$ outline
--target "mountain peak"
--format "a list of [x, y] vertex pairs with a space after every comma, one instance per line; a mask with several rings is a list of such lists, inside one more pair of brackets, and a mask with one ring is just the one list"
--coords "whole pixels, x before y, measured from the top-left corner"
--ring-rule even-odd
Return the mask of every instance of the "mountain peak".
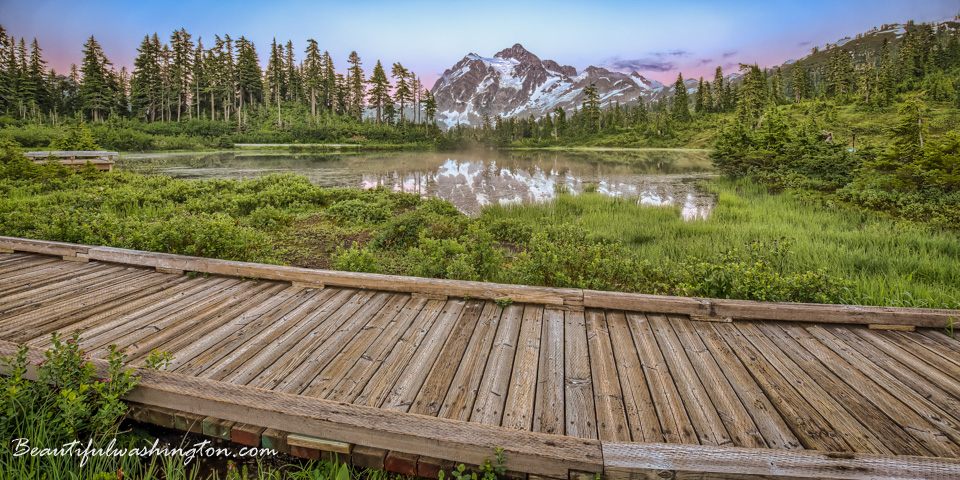
[[493, 57], [504, 59], [514, 59], [521, 62], [530, 61], [534, 61], [538, 62], [540, 61], [538, 57], [527, 50], [520, 44], [516, 43], [511, 47], [500, 51]]

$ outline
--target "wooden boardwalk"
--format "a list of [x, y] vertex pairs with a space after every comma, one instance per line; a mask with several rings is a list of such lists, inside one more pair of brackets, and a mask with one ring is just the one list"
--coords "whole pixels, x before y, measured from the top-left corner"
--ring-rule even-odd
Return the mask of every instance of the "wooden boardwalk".
[[[936, 323], [957, 312], [884, 309], [873, 312], [880, 327], [828, 319], [815, 322], [729, 318], [715, 314], [726, 303], [712, 303], [710, 316], [680, 314], [671, 303], [647, 312], [618, 307], [630, 298], [622, 295], [605, 299], [611, 308], [593, 308], [589, 292], [517, 290], [529, 296], [556, 294], [562, 303], [517, 302], [504, 306], [497, 285], [468, 298], [440, 294], [428, 284], [404, 290], [382, 284], [363, 289], [340, 286], [331, 272], [324, 282], [243, 279], [224, 275], [183, 275], [174, 260], [191, 263], [200, 259], [104, 249], [103, 258], [130, 255], [123, 263], [96, 260], [97, 249], [0, 238], [0, 247], [18, 252], [0, 254], [0, 355], [9, 355], [17, 342], [47, 349], [51, 333], [81, 331], [83, 348], [95, 358], [104, 358], [109, 344], [124, 347], [133, 364], [141, 364], [152, 349], [167, 350], [175, 357], [168, 374], [144, 372], [144, 386], [130, 397], [141, 404], [140, 417], [174, 425], [195, 419], [195, 430], [241, 442], [268, 445], [306, 457], [318, 457], [321, 450], [341, 452], [358, 464], [429, 476], [458, 462], [478, 463], [500, 445], [507, 449], [507, 466], [519, 472], [561, 478], [603, 472], [607, 478], [666, 478], [687, 473], [713, 478], [824, 477], [847, 478], [960, 478], [960, 343], [937, 329], [910, 326]], [[743, 312], [757, 311], [757, 302], [739, 302]], [[834, 307], [818, 306], [811, 315], [817, 318]], [[655, 305], [649, 296], [637, 296], [640, 305]], [[472, 286], [461, 283], [448, 285], [451, 292]]]

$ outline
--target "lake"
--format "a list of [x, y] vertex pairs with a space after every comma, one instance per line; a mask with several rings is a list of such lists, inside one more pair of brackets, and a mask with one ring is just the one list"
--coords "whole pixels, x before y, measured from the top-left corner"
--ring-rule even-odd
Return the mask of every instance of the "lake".
[[578, 194], [586, 189], [613, 196], [632, 198], [645, 205], [679, 205], [684, 219], [707, 218], [714, 204], [714, 198], [700, 189], [696, 183], [716, 175], [704, 150], [560, 151], [387, 152], [333, 153], [301, 153], [286, 151], [238, 151], [224, 152], [127, 154], [118, 163], [118, 168], [143, 173], [155, 173], [183, 179], [252, 178], [270, 174], [292, 172], [306, 176], [315, 184], [326, 187], [371, 188], [379, 186], [448, 200], [465, 213], [477, 216], [484, 205], [549, 201], [563, 189]]

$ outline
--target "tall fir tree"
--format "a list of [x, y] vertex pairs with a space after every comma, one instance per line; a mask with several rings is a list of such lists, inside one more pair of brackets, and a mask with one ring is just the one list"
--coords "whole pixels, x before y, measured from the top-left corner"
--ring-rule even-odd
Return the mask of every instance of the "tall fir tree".
[[689, 97], [685, 83], [681, 73], [680, 73], [674, 85], [674, 93], [672, 109], [672, 115], [675, 120], [681, 123], [688, 122], [691, 118], [689, 107]]
[[187, 100], [190, 89], [190, 79], [193, 63], [194, 44], [191, 40], [191, 35], [182, 28], [179, 30], [175, 30], [171, 36], [171, 46], [170, 79], [171, 97], [175, 102], [176, 120], [180, 122], [183, 111], [187, 108]]
[[404, 125], [405, 113], [405, 105], [411, 100], [413, 93], [408, 81], [409, 71], [398, 62], [393, 64], [392, 69], [392, 76], [396, 82], [396, 87], [394, 95], [394, 101], [400, 104], [399, 114], [400, 118], [400, 125]]
[[383, 122], [383, 109], [390, 101], [390, 90], [391, 86], [380, 61], [378, 60], [369, 82], [371, 86], [369, 93], [370, 105], [376, 109], [376, 121], [378, 124]]
[[354, 50], [350, 55], [348, 59], [349, 66], [347, 79], [349, 100], [349, 114], [359, 121], [362, 117], [363, 108], [366, 102], [366, 94], [364, 74], [361, 65], [361, 59]]
[[303, 82], [305, 93], [310, 100], [311, 115], [314, 119], [318, 118], [317, 107], [317, 98], [322, 82], [322, 58], [319, 52], [319, 47], [317, 41], [311, 38], [307, 40], [307, 47], [305, 51], [305, 57], [303, 65]]
[[713, 99], [713, 110], [716, 112], [721, 112], [726, 111], [725, 97], [724, 92], [725, 86], [725, 81], [722, 69], [719, 65], [715, 72]]
[[145, 36], [138, 50], [139, 54], [134, 61], [133, 77], [131, 81], [131, 102], [134, 115], [145, 119], [149, 122], [154, 122], [156, 118], [156, 113], [159, 107], [162, 88], [159, 55], [155, 44], [149, 36]]
[[810, 95], [810, 81], [806, 66], [802, 62], [798, 61], [794, 66], [793, 71], [793, 81], [792, 85], [794, 98], [794, 103], [799, 103]]
[[82, 80], [80, 87], [80, 94], [84, 111], [88, 112], [93, 121], [98, 122], [104, 119], [114, 101], [115, 92], [110, 77], [110, 69], [111, 63], [106, 57], [99, 44], [92, 35], [84, 45], [81, 70]]

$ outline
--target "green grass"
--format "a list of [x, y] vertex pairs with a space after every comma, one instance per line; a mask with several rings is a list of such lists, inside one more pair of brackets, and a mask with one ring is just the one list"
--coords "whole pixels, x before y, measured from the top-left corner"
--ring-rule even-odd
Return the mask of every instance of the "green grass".
[[753, 241], [769, 244], [786, 237], [792, 244], [783, 269], [792, 271], [823, 270], [852, 282], [855, 288], [844, 301], [848, 303], [900, 306], [960, 308], [960, 239], [953, 233], [932, 231], [920, 225], [896, 221], [831, 205], [817, 205], [789, 193], [769, 194], [763, 186], [744, 181], [720, 180], [703, 186], [717, 195], [717, 203], [709, 219], [688, 221], [681, 219], [679, 208], [639, 206], [634, 199], [614, 199], [597, 194], [563, 195], [553, 202], [537, 205], [494, 206], [484, 209], [483, 216], [492, 220], [514, 218], [532, 227], [580, 221], [588, 232], [601, 239], [618, 240], [645, 259], [669, 271], [678, 263], [713, 259], [730, 249], [744, 250]]

